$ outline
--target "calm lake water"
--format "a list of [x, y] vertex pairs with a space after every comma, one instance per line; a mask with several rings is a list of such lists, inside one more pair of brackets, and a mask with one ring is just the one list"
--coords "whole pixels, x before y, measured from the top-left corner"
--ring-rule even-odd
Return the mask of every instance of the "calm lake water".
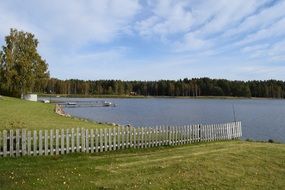
[[242, 122], [243, 135], [243, 139], [247, 139], [264, 140], [273, 139], [276, 141], [285, 142], [285, 100], [257, 99], [259, 100], [245, 99], [230, 100], [220, 99], [183, 99], [161, 98], [139, 99], [118, 99], [78, 98], [54, 98], [54, 100], [67, 101], [100, 101], [104, 100], [109, 101], [118, 105], [117, 107], [95, 107], [73, 108], [65, 108], [66, 112], [74, 116], [85, 118], [100, 122], [108, 122], [122, 124], [122, 125], [129, 124], [136, 126], [176, 125], [203, 124], [221, 123], [234, 121], [233, 106], [234, 105], [236, 116], [236, 120]]

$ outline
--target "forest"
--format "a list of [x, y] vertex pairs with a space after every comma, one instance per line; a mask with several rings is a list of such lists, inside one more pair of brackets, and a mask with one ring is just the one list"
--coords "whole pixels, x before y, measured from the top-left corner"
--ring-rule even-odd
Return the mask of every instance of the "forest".
[[169, 80], [147, 81], [132, 81], [110, 80], [86, 80], [88, 81], [74, 79], [68, 80], [61, 80], [53, 78], [49, 78], [45, 85], [40, 88], [33, 90], [43, 93], [74, 95], [129, 95], [134, 96], [138, 95], [145, 96], [191, 96], [195, 97], [200, 96], [223, 96], [246, 97], [255, 97], [278, 98], [285, 98], [285, 82], [283, 81], [272, 80], [262, 81], [232, 81], [224, 79], [196, 78], [189, 79], [187, 78], [179, 80]]

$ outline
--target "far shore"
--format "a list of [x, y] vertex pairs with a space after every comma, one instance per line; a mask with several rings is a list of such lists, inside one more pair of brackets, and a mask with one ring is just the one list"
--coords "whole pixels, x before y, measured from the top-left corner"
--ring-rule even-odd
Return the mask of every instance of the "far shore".
[[184, 99], [262, 99], [267, 100], [265, 99], [272, 100], [282, 100], [284, 99], [277, 98], [259, 97], [244, 97], [226, 96], [146, 96], [138, 95], [134, 96], [128, 95], [83, 95], [65, 94], [38, 94], [38, 96], [43, 97], [51, 97], [74, 98], [124, 98], [129, 99], [127, 98], [134, 99], [144, 99], [163, 98]]

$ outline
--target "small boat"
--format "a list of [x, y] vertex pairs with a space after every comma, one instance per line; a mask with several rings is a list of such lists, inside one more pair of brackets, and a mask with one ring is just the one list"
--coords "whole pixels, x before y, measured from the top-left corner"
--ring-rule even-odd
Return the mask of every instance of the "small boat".
[[110, 102], [104, 101], [103, 104], [103, 106], [108, 107], [108, 106], [112, 106], [112, 103]]
[[67, 102], [67, 105], [78, 105], [74, 102]]

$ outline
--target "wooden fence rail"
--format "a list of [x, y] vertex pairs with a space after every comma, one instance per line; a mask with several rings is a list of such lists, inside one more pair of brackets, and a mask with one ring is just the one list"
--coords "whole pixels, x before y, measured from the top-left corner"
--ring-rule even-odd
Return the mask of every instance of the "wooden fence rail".
[[143, 127], [139, 128], [131, 127], [120, 127], [100, 129], [86, 129], [82, 128], [70, 129], [66, 129], [36, 130], [32, 131], [24, 129], [8, 130], [0, 131], [0, 157], [12, 156], [39, 155], [52, 155], [67, 154], [75, 152], [83, 152], [90, 153], [107, 151], [111, 151], [128, 148], [144, 148], [168, 145], [175, 146], [177, 145], [211, 141], [237, 139], [242, 137], [241, 122], [232, 122], [232, 123], [205, 125], [171, 126]]

